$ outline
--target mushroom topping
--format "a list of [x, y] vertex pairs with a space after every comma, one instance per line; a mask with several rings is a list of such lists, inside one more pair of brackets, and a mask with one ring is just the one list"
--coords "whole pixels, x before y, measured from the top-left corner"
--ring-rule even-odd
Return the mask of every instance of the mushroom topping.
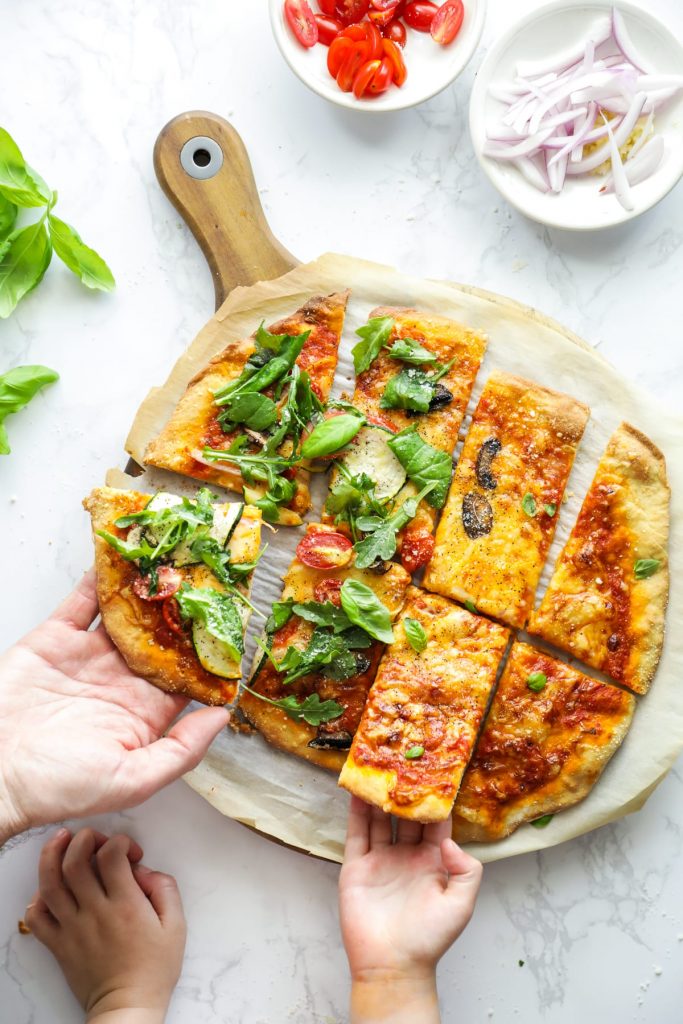
[[308, 743], [308, 746], [315, 749], [345, 750], [350, 748], [352, 741], [352, 735], [347, 731], [341, 731], [336, 733], [320, 734]]
[[[441, 383], [435, 383], [433, 394], [429, 402], [428, 412], [432, 412], [449, 404], [453, 401], [453, 393]], [[409, 408], [406, 412], [407, 417], [414, 418], [423, 415], [423, 413]]]
[[463, 497], [462, 514], [462, 520], [465, 531], [470, 539], [476, 539], [490, 533], [493, 525], [493, 512], [490, 504], [486, 497], [475, 492], [469, 492]]
[[490, 490], [495, 490], [497, 486], [497, 481], [491, 470], [493, 461], [502, 448], [501, 442], [496, 437], [491, 437], [484, 442], [481, 447], [477, 456], [475, 469], [477, 480], [481, 487]]

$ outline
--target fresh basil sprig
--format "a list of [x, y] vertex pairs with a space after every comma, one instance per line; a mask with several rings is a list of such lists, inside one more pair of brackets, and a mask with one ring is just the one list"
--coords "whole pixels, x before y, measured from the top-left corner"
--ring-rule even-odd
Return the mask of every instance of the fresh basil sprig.
[[19, 411], [27, 405], [43, 387], [58, 380], [59, 376], [56, 372], [46, 367], [38, 365], [28, 365], [14, 368], [0, 376], [0, 454], [10, 454], [10, 447], [7, 432], [4, 422], [8, 416]]
[[[74, 228], [52, 213], [58, 197], [36, 172], [27, 165], [19, 148], [6, 130], [0, 127], [0, 318], [9, 317], [23, 297], [39, 284], [49, 265], [54, 251], [70, 270], [89, 288], [110, 291], [116, 286], [113, 276], [103, 259], [84, 243]], [[15, 227], [19, 208], [43, 208], [42, 216], [36, 222], [24, 227]]]
[[352, 353], [356, 375], [367, 370], [386, 344], [391, 334], [394, 324], [393, 318], [389, 317], [370, 318], [367, 324], [357, 329], [356, 334], [362, 339], [352, 348]]
[[388, 446], [401, 463], [410, 479], [416, 486], [421, 488], [432, 482], [436, 485], [427, 497], [428, 503], [435, 508], [441, 508], [445, 502], [450, 481], [452, 468], [451, 458], [448, 454], [435, 448], [422, 439], [413, 425], [387, 440]]

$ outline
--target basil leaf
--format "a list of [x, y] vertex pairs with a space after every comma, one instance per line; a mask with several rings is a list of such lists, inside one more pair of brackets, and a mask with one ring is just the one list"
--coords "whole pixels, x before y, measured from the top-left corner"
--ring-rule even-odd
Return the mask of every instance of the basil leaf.
[[536, 828], [541, 829], [546, 827], [554, 817], [554, 814], [546, 814], [530, 822], [530, 826], [531, 825]]
[[392, 358], [415, 365], [419, 365], [436, 362], [437, 358], [435, 354], [431, 352], [414, 339], [408, 338], [400, 338], [388, 349], [388, 355]]
[[387, 409], [405, 409], [425, 413], [429, 411], [430, 403], [434, 395], [435, 386], [428, 376], [421, 370], [411, 367], [402, 370], [387, 382], [379, 403], [380, 408]]
[[182, 616], [200, 622], [215, 639], [225, 644], [232, 659], [239, 662], [244, 652], [244, 646], [241, 616], [231, 596], [210, 588], [192, 588], [184, 585], [176, 595]]
[[43, 207], [52, 201], [52, 192], [39, 177], [31, 174], [17, 145], [5, 129], [0, 128], [0, 193], [12, 203], [22, 207]]
[[541, 672], [530, 673], [527, 679], [527, 687], [534, 692], [541, 692], [547, 684], [547, 677], [545, 673]]
[[330, 602], [322, 602], [311, 601], [302, 603], [295, 603], [292, 607], [293, 612], [302, 618], [317, 625], [330, 627], [335, 634], [349, 629], [352, 625], [351, 621], [343, 610]]
[[247, 392], [237, 397], [226, 411], [226, 419], [233, 423], [243, 423], [251, 429], [258, 431], [266, 429], [277, 421], [277, 406], [271, 399], [257, 392], [251, 393]]
[[424, 746], [420, 745], [415, 745], [408, 750], [404, 753], [405, 758], [410, 760], [415, 759], [419, 759], [424, 755], [425, 751]]
[[554, 517], [556, 513], [557, 509], [557, 504], [549, 503], [544, 505], [544, 510], [549, 517]]
[[639, 559], [634, 564], [634, 575], [636, 579], [641, 580], [649, 578], [657, 572], [661, 565], [661, 561], [657, 559]]
[[48, 221], [51, 240], [56, 254], [65, 264], [82, 282], [88, 288], [106, 291], [112, 291], [115, 287], [115, 280], [108, 266], [98, 254], [84, 243], [74, 228], [58, 218], [51, 211], [48, 216]]
[[294, 694], [277, 700], [270, 699], [245, 685], [244, 689], [254, 696], [284, 711], [288, 717], [296, 721], [304, 721], [308, 724], [315, 727], [339, 717], [344, 712], [344, 707], [333, 700], [320, 701], [318, 693], [309, 694], [301, 703]]
[[452, 464], [450, 456], [445, 452], [440, 451], [423, 440], [417, 432], [415, 427], [410, 427], [386, 441], [388, 446], [402, 464], [410, 480], [420, 488], [430, 483], [436, 484], [426, 499], [433, 508], [441, 508], [445, 502], [451, 476]]
[[12, 229], [16, 220], [17, 212], [17, 206], [7, 199], [0, 193], [0, 243]]
[[478, 614], [477, 608], [474, 603], [470, 600], [465, 600], [464, 603], [465, 608], [472, 614]]
[[389, 317], [370, 318], [367, 324], [357, 329], [356, 333], [362, 340], [355, 345], [352, 350], [355, 371], [357, 375], [367, 370], [378, 355], [390, 337], [394, 324], [393, 318]]
[[391, 643], [394, 638], [389, 611], [377, 597], [370, 587], [360, 581], [348, 578], [343, 584], [340, 592], [342, 606], [350, 620], [374, 638], [385, 643]]
[[535, 498], [532, 494], [527, 492], [522, 499], [522, 508], [526, 515], [532, 518], [536, 516], [537, 512], [537, 506]]
[[428, 641], [426, 633], [423, 627], [419, 621], [413, 618], [406, 616], [403, 620], [403, 628], [407, 639], [411, 647], [418, 653], [424, 651], [427, 645]]
[[11, 233], [0, 248], [0, 319], [9, 317], [21, 299], [41, 281], [50, 262], [52, 254], [52, 247], [44, 224], [40, 221], [25, 228], [16, 230]]
[[316, 425], [301, 446], [301, 456], [305, 459], [313, 459], [332, 454], [338, 451], [351, 441], [365, 424], [365, 419], [352, 414], [345, 413], [322, 421]]
[[6, 417], [19, 411], [29, 403], [41, 388], [58, 380], [59, 376], [56, 372], [46, 367], [38, 365], [28, 365], [15, 368], [0, 376], [0, 454], [9, 454], [10, 450], [6, 428], [4, 422]]

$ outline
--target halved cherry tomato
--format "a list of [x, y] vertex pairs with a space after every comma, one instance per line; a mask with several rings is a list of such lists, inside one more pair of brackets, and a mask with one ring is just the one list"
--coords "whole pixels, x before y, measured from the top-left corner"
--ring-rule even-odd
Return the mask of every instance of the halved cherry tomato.
[[436, 4], [428, 0], [411, 0], [405, 7], [402, 15], [407, 25], [415, 30], [423, 32], [429, 32], [432, 20], [439, 9]]
[[313, 12], [307, 0], [285, 0], [284, 9], [286, 19], [299, 43], [306, 48], [314, 46], [318, 40], [318, 29]]
[[381, 61], [378, 59], [374, 59], [363, 64], [356, 75], [353, 84], [353, 91], [356, 99], [361, 99], [365, 94], [369, 92], [369, 86], [374, 76], [380, 67]]
[[371, 95], [379, 95], [385, 92], [390, 86], [393, 80], [393, 66], [391, 61], [388, 57], [384, 57], [380, 62], [380, 64], [368, 86], [368, 93]]
[[390, 40], [399, 46], [404, 47], [406, 43], [407, 35], [406, 28], [402, 21], [398, 19], [394, 19], [381, 30], [384, 38]]
[[326, 578], [316, 584], [314, 590], [314, 600], [321, 603], [329, 602], [338, 607], [342, 606], [340, 593], [342, 584], [342, 579], [330, 578]]
[[448, 45], [454, 40], [461, 28], [464, 17], [464, 8], [462, 0], [446, 0], [434, 16], [430, 28], [431, 37], [440, 45]]
[[385, 56], [391, 61], [393, 69], [392, 75], [394, 83], [399, 87], [403, 85], [407, 76], [407, 70], [399, 47], [392, 40], [383, 39], [383, 47]]
[[390, 9], [386, 11], [381, 11], [373, 10], [369, 11], [368, 16], [372, 23], [378, 27], [380, 31], [390, 23], [394, 18], [394, 9]]
[[382, 58], [383, 54], [383, 49], [382, 47], [383, 39], [379, 30], [376, 25], [369, 21], [362, 23], [366, 26], [368, 50], [368, 59], [373, 60]]
[[315, 18], [318, 28], [318, 41], [325, 46], [329, 46], [343, 28], [342, 24], [338, 19], [320, 14], [316, 14]]
[[358, 72], [367, 59], [368, 48], [366, 43], [362, 42], [352, 42], [351, 47], [340, 68], [336, 77], [336, 81], [342, 91], [349, 92], [352, 90], [355, 77]]
[[140, 575], [133, 581], [132, 588], [135, 594], [141, 599], [151, 601], [161, 601], [173, 595], [179, 590], [183, 580], [181, 573], [176, 569], [170, 566], [160, 566], [157, 570], [158, 584], [155, 594], [150, 594], [151, 580], [150, 575]]
[[173, 632], [179, 635], [184, 635], [190, 625], [190, 621], [182, 619], [178, 603], [174, 596], [170, 596], [164, 600], [161, 607], [163, 617], [166, 625]]
[[332, 43], [329, 48], [327, 59], [327, 67], [332, 77], [336, 78], [343, 63], [354, 44], [354, 41], [344, 36], [338, 36]]
[[342, 29], [341, 36], [357, 41], [363, 41], [367, 39], [367, 27], [365, 22], [361, 23], [353, 24], [347, 26]]
[[317, 569], [331, 569], [345, 566], [350, 562], [353, 550], [352, 542], [347, 537], [340, 533], [332, 531], [311, 531], [299, 543], [296, 549], [296, 556], [301, 562], [309, 567]]
[[431, 559], [435, 544], [434, 536], [426, 531], [418, 529], [413, 531], [406, 531], [402, 541], [400, 555], [403, 567], [412, 574], [427, 563]]
[[345, 25], [360, 22], [366, 14], [370, 5], [370, 0], [336, 0], [335, 9], [335, 16], [341, 20]]
[[394, 12], [396, 8], [400, 6], [402, 0], [370, 0], [371, 5], [375, 10], [383, 12], [390, 10]]
[[336, 8], [336, 0], [318, 0], [318, 6], [323, 15], [330, 17], [334, 17]]

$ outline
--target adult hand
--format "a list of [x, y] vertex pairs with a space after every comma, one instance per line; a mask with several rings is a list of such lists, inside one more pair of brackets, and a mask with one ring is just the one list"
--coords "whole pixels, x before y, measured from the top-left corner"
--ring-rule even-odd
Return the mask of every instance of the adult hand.
[[0, 843], [27, 828], [72, 817], [121, 809], [136, 805], [195, 766], [230, 716], [224, 708], [203, 708], [172, 724], [188, 702], [186, 698], [169, 695], [132, 674], [100, 623], [94, 631], [89, 629], [98, 613], [94, 571], [89, 572], [53, 615], [0, 657]]

